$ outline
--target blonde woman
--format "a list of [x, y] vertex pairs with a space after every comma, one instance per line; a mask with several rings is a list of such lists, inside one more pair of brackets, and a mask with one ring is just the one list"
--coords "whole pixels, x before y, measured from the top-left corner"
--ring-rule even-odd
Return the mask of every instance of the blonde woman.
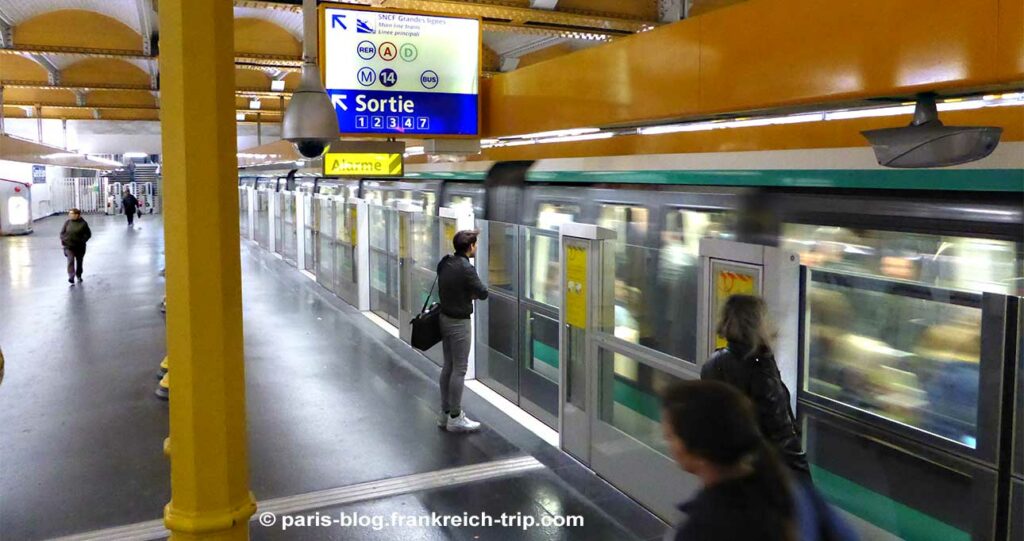
[[715, 352], [701, 369], [701, 379], [722, 381], [736, 387], [754, 403], [759, 427], [764, 436], [775, 448], [798, 480], [810, 483], [809, 466], [803, 449], [796, 419], [790, 407], [790, 393], [781, 378], [771, 347], [773, 334], [765, 302], [759, 297], [747, 295], [732, 295], [724, 304], [716, 329], [717, 333], [727, 340], [727, 346]]

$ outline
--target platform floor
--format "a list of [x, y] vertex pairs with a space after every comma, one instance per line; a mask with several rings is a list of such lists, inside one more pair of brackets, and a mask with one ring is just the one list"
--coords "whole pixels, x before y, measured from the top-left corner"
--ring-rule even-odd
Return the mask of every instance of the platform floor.
[[[584, 526], [519, 528], [490, 527], [292, 527], [252, 525], [252, 539], [517, 539], [660, 540], [666, 527], [660, 520], [467, 389], [465, 409], [486, 426], [478, 435], [456, 435], [437, 430], [435, 420], [438, 367], [273, 255], [243, 240], [242, 255], [248, 419], [252, 491], [266, 507], [299, 495], [391, 479], [398, 488], [391, 496], [295, 512], [294, 516], [373, 517], [504, 513], [535, 517], [579, 515]], [[162, 225], [159, 216], [146, 216], [129, 231], [122, 217], [86, 216], [94, 232], [85, 261], [85, 283], [69, 287], [57, 235], [64, 218], [54, 217], [37, 222], [35, 234], [22, 237], [0, 237], [0, 344], [7, 359], [7, 376], [0, 388], [0, 541], [45, 539], [141, 523], [156, 524], [169, 497], [168, 463], [161, 451], [167, 427], [167, 405], [153, 396], [156, 368], [165, 351], [164, 322], [157, 308], [163, 289]], [[537, 458], [543, 467], [468, 484], [401, 490], [405, 479], [457, 467], [490, 464], [527, 455]]]

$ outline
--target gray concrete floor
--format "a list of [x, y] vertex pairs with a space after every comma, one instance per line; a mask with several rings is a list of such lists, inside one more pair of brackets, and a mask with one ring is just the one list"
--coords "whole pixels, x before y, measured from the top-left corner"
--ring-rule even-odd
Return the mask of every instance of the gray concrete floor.
[[[547, 468], [516, 477], [404, 495], [331, 510], [388, 513], [398, 509], [429, 509], [440, 513], [473, 512], [574, 513], [585, 517], [585, 527], [573, 529], [539, 528], [527, 531], [428, 528], [397, 531], [310, 529], [282, 532], [253, 525], [253, 539], [658, 539], [666, 526], [571, 459], [541, 441], [492, 406], [467, 391], [466, 409], [485, 423], [485, 429], [474, 435], [450, 435], [434, 427], [438, 367], [280, 260], [249, 242], [242, 242], [242, 254], [248, 423], [252, 490], [260, 500], [527, 454], [537, 457]], [[0, 238], [0, 344], [7, 358], [7, 376], [0, 390], [0, 541], [40, 539], [158, 519], [169, 496], [168, 466], [161, 449], [167, 430], [166, 404], [153, 397], [156, 368], [165, 351], [163, 318], [156, 308], [163, 291], [161, 218], [147, 215], [128, 231], [122, 217], [87, 216], [94, 232], [85, 263], [85, 283], [69, 287], [56, 234], [63, 220], [57, 216], [37, 223], [34, 235]]]

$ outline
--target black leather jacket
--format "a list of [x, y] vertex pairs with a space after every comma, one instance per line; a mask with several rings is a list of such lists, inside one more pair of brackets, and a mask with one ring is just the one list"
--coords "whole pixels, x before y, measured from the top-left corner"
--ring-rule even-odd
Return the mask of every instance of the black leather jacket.
[[441, 313], [449, 317], [459, 319], [469, 319], [473, 312], [473, 300], [485, 300], [488, 296], [488, 291], [479, 278], [474, 267], [466, 256], [462, 254], [456, 254], [442, 258], [437, 267], [438, 279], [438, 289]]
[[769, 350], [745, 358], [737, 352], [750, 351], [749, 347], [741, 344], [729, 343], [728, 347], [717, 350], [701, 369], [701, 378], [726, 382], [736, 387], [753, 401], [762, 433], [776, 448], [784, 462], [801, 478], [809, 479], [809, 467], [802, 445], [799, 427], [790, 406], [790, 393], [783, 382], [774, 357]]

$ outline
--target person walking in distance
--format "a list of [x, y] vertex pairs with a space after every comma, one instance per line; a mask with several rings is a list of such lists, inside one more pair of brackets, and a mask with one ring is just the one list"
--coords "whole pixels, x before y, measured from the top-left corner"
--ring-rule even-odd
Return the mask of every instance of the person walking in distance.
[[782, 379], [771, 348], [772, 333], [765, 302], [759, 297], [748, 295], [732, 295], [725, 302], [716, 327], [717, 334], [727, 340], [727, 346], [714, 352], [701, 369], [701, 379], [722, 381], [737, 388], [754, 403], [760, 430], [780, 455], [785, 464], [790, 468], [797, 481], [811, 485], [810, 470], [795, 417], [790, 406], [790, 393]]
[[129, 227], [133, 226], [135, 216], [138, 210], [139, 203], [136, 197], [132, 194], [128, 188], [125, 188], [122, 200], [122, 206], [127, 219], [127, 222]]
[[67, 261], [68, 282], [74, 284], [76, 276], [81, 283], [83, 271], [83, 262], [86, 250], [86, 245], [91, 237], [91, 231], [88, 224], [82, 217], [79, 209], [74, 208], [69, 211], [69, 218], [64, 224], [60, 233], [60, 238]]
[[444, 361], [440, 382], [442, 412], [438, 420], [438, 427], [455, 432], [468, 432], [478, 430], [481, 423], [470, 420], [462, 409], [462, 397], [464, 389], [464, 379], [468, 366], [471, 341], [471, 318], [473, 311], [473, 300], [486, 300], [489, 295], [469, 259], [475, 256], [478, 231], [464, 230], [456, 233], [453, 240], [455, 254], [442, 258], [437, 267], [440, 307], [440, 323]]

